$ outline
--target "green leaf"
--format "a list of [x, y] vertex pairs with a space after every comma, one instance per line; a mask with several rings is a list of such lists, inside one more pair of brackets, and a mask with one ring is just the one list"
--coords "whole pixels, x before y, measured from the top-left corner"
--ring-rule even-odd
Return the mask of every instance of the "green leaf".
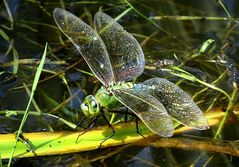
[[6, 41], [10, 42], [10, 39], [8, 35], [1, 29], [0, 30], [0, 34]]

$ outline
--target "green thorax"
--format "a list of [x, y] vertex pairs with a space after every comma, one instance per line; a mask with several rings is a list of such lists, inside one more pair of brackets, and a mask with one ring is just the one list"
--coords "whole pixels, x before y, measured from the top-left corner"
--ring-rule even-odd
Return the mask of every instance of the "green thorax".
[[116, 99], [111, 90], [115, 90], [127, 88], [131, 88], [133, 87], [133, 83], [129, 82], [125, 82], [127, 83], [123, 83], [115, 84], [115, 85], [108, 88], [107, 89], [103, 86], [99, 89], [95, 95], [95, 97], [97, 101], [101, 106], [106, 108], [109, 109], [113, 109], [119, 107], [121, 105], [119, 101]]

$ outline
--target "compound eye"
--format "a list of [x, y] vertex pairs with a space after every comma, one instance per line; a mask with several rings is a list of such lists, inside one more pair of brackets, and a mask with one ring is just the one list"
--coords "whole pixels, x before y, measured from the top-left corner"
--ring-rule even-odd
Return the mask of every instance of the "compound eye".
[[88, 105], [87, 105], [84, 103], [83, 103], [80, 105], [81, 109], [81, 110], [88, 111], [89, 109]]
[[84, 114], [86, 117], [90, 116], [89, 108], [87, 104], [86, 103], [82, 103], [80, 106], [81, 110]]
[[96, 102], [93, 100], [92, 99], [91, 104], [94, 108], [96, 106]]
[[92, 108], [94, 111], [95, 113], [98, 109], [98, 105], [94, 99], [92, 102], [91, 100], [91, 104]]
[[81, 104], [81, 108], [83, 113], [84, 113], [84, 115], [88, 117], [95, 116], [99, 115], [100, 112], [99, 105], [94, 97], [95, 96], [90, 95], [86, 97], [84, 101], [85, 102]]

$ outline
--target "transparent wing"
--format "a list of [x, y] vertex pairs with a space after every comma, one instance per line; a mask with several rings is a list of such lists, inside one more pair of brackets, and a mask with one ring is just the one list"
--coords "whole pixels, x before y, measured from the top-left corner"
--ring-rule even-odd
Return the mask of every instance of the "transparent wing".
[[104, 43], [98, 34], [88, 25], [79, 18], [67, 11], [59, 8], [56, 8], [53, 13], [54, 18], [56, 23], [59, 28], [68, 38], [75, 46], [77, 49], [81, 54], [97, 78], [105, 85], [107, 85], [111, 83], [114, 79], [113, 73], [108, 55], [106, 47]]
[[138, 90], [130, 89], [120, 89], [116, 90], [112, 90], [117, 99], [123, 104], [135, 113], [151, 131], [161, 136], [165, 137], [169, 137], [173, 135], [174, 128], [173, 125], [171, 118], [167, 113], [167, 112], [163, 105], [152, 96], [147, 94], [142, 93]]
[[122, 26], [119, 24], [112, 18], [106, 14], [102, 12], [97, 12], [94, 19], [95, 27], [95, 28], [100, 36], [104, 42], [107, 48], [110, 58], [111, 64], [113, 68], [115, 79], [117, 81], [124, 81], [133, 79], [133, 78], [138, 76], [143, 72], [145, 63], [144, 59], [144, 55], [142, 50], [139, 44], [135, 38], [130, 34], [124, 30]]
[[185, 92], [177, 86], [171, 82], [165, 79], [161, 78], [154, 78], [147, 80], [141, 84], [136, 84], [146, 93], [148, 93], [154, 97], [162, 103], [168, 112], [170, 116], [185, 125], [193, 127], [197, 129], [202, 129], [200, 130], [208, 129], [209, 127], [207, 119], [199, 108], [193, 101], [191, 97]]

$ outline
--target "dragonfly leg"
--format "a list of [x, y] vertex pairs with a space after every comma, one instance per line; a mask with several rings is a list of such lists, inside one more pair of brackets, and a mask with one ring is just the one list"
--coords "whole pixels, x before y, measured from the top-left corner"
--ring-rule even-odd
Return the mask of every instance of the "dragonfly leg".
[[144, 136], [142, 136], [144, 135], [140, 133], [138, 123], [138, 119], [140, 119], [136, 116], [138, 115], [136, 115], [127, 108], [126, 109], [125, 111], [108, 111], [114, 113], [125, 114], [125, 122], [129, 121], [128, 120], [128, 116], [130, 115], [134, 117], [135, 118], [136, 126], [136, 132], [144, 138], [146, 137]]
[[95, 125], [99, 117], [100, 116], [96, 116], [92, 121], [87, 127], [87, 129], [92, 129]]
[[79, 122], [76, 127], [75, 130], [79, 127], [82, 128], [84, 127], [82, 125], [83, 123], [87, 118], [88, 117], [83, 117]]
[[127, 122], [129, 121], [129, 116], [131, 116], [135, 117], [135, 114], [132, 112], [126, 107], [127, 108], [123, 111], [117, 111], [113, 110], [115, 111], [110, 111], [110, 110], [107, 112], [122, 114], [124, 115], [124, 119], [126, 123]]
[[[85, 131], [78, 135], [77, 139], [76, 140], [76, 144], [80, 136], [91, 130], [95, 125], [99, 117], [100, 116], [97, 116], [95, 117], [94, 118], [91, 122], [90, 125], [89, 123]], [[81, 126], [82, 124], [82, 122], [88, 117], [84, 117], [81, 121]]]
[[126, 123], [128, 121], [128, 117], [129, 115], [134, 116], [136, 115], [127, 108], [125, 109], [127, 110], [122, 111], [112, 110], [114, 111], [110, 110], [106, 110], [109, 112], [113, 113], [117, 113], [127, 115], [127, 119]]
[[125, 120], [125, 122], [128, 122], [128, 118], [129, 110], [126, 106]]
[[98, 148], [99, 149], [102, 145], [103, 143], [109, 139], [115, 134], [115, 129], [114, 131], [113, 127], [108, 120], [105, 115], [103, 109], [101, 112], [104, 120], [105, 120], [108, 125], [112, 130], [112, 133], [108, 136], [102, 141], [101, 142]]
[[144, 135], [140, 133], [138, 124], [138, 120], [139, 118], [135, 115], [136, 128], [136, 132], [144, 138], [146, 138]]

